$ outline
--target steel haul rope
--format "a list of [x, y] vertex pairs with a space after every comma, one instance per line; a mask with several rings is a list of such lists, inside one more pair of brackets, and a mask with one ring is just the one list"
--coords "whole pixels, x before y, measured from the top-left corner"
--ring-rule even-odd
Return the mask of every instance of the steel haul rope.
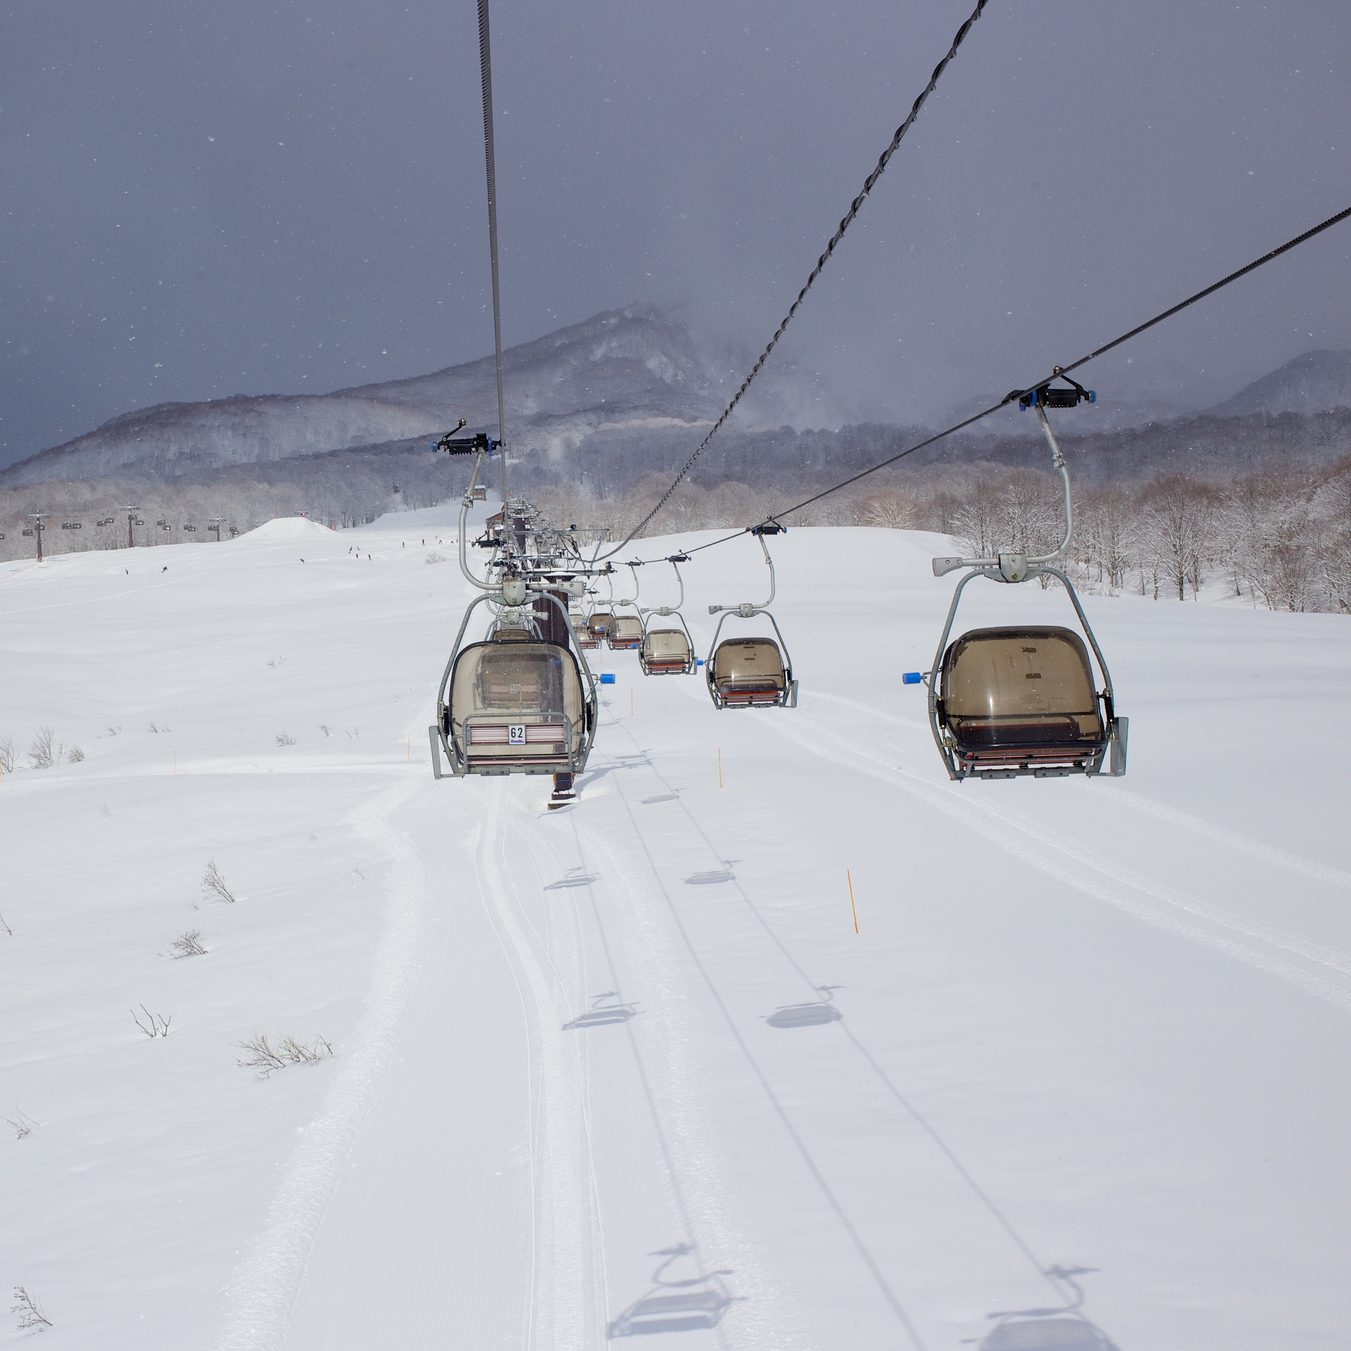
[[[764, 518], [760, 524], [775, 523], [865, 478], [982, 420], [1054, 379], [1084, 365], [1186, 309], [1345, 220], [1351, 217], [1351, 207], [1347, 207], [1314, 226], [1072, 362], [1056, 369], [1045, 378], [1011, 392], [997, 402], [897, 453], [844, 479], [791, 506], [785, 507]], [[695, 553], [739, 537], [752, 528], [748, 527], [684, 551]]]
[[608, 558], [619, 552], [649, 524], [662, 509], [738, 404], [777, 345], [780, 339], [880, 177], [973, 25], [983, 12], [989, 0], [977, 0], [975, 7], [955, 35], [948, 50], [936, 66], [928, 82], [916, 98], [908, 115], [898, 128], [840, 222], [778, 327], [727, 406], [657, 503], [615, 548], [600, 558]]
[[489, 240], [498, 423], [498, 440], [503, 446], [501, 462], [501, 489], [503, 501], [507, 500], [507, 455], [505, 446], [498, 238], [497, 227], [491, 62], [488, 0], [478, 0], [478, 17]]

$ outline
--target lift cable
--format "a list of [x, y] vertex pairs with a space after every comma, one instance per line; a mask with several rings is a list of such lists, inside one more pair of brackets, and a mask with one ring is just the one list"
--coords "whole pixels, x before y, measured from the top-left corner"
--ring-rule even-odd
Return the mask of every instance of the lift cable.
[[595, 561], [610, 557], [619, 552], [657, 516], [734, 410], [766, 362], [864, 203], [909, 129], [916, 120], [924, 104], [975, 22], [985, 9], [988, 0], [977, 0], [975, 8], [958, 30], [948, 50], [936, 66], [927, 84], [914, 101], [909, 114], [898, 128], [840, 222], [778, 327], [725, 409], [656, 504], [615, 548]]
[[1117, 337], [1068, 364], [1055, 367], [1050, 375], [1025, 387], [1011, 391], [995, 404], [891, 457], [766, 518], [769, 523], [800, 510], [876, 472], [973, 424], [1013, 402], [1022, 400], [1054, 379], [1084, 365], [1153, 327], [1351, 216], [1351, 207], [1347, 207], [1322, 222]]
[[[492, 85], [488, 0], [478, 0], [478, 23], [479, 37], [490, 260], [499, 444], [504, 442], [504, 408], [502, 364], [501, 309], [499, 279], [499, 258], [497, 225]], [[501, 463], [501, 492], [504, 502], [508, 497], [507, 456], [504, 448]]]
[[[1052, 380], [1088, 363], [1298, 246], [1351, 216], [1351, 207], [1347, 207], [1320, 223], [1110, 341], [1096, 348], [1067, 365], [1055, 367], [1050, 375], [1032, 384], [1011, 391], [996, 403], [837, 483], [792, 506], [782, 508], [759, 522], [760, 526], [781, 523], [781, 519], [803, 509], [867, 477], [980, 421], [1012, 403], [1028, 397]], [[760, 527], [755, 525], [683, 551], [691, 554], [722, 544]]]

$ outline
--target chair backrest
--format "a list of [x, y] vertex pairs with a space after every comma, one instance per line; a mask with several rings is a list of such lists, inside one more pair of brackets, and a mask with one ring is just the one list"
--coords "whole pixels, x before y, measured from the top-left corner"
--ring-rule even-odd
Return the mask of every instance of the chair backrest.
[[450, 706], [452, 723], [462, 723], [466, 718], [497, 714], [510, 715], [513, 720], [536, 719], [580, 721], [583, 697], [579, 672], [573, 655], [559, 645], [539, 642], [501, 643], [495, 641], [475, 644], [464, 649], [456, 659], [450, 684]]
[[776, 641], [763, 637], [725, 639], [719, 643], [710, 661], [710, 680], [720, 691], [739, 688], [785, 690], [786, 674], [781, 652]]
[[1057, 627], [1006, 627], [972, 630], [951, 643], [940, 668], [940, 695], [945, 721], [959, 745], [969, 748], [1002, 745], [1053, 746], [1060, 745], [1096, 745], [1106, 736], [1084, 641], [1071, 630]]
[[648, 661], [688, 663], [692, 654], [688, 639], [681, 629], [667, 629], [649, 630], [645, 636], [642, 649], [644, 660]]

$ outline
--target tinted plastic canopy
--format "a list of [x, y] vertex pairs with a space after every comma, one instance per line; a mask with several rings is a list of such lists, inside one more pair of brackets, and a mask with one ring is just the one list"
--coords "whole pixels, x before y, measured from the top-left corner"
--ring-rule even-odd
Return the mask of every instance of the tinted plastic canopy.
[[456, 754], [470, 772], [564, 772], [577, 769], [576, 760], [585, 740], [585, 700], [582, 678], [574, 655], [561, 645], [544, 642], [490, 641], [469, 645], [457, 655], [450, 678], [446, 728]]
[[941, 664], [939, 697], [944, 727], [962, 766], [979, 772], [981, 765], [1058, 764], [1076, 768], [1101, 759], [1108, 740], [1085, 644], [1076, 633], [1061, 627], [1008, 627], [971, 630], [948, 647]]
[[693, 654], [688, 637], [682, 629], [667, 628], [663, 629], [649, 629], [644, 636], [640, 652], [640, 662], [646, 674], [662, 674], [687, 673], [694, 669]]
[[710, 691], [719, 706], [774, 706], [784, 704], [788, 694], [788, 676], [779, 646], [774, 640], [766, 637], [729, 638], [718, 644], [706, 669]]
[[608, 632], [608, 640], [612, 649], [628, 650], [638, 648], [643, 641], [643, 625], [640, 617], [633, 615], [613, 615]]

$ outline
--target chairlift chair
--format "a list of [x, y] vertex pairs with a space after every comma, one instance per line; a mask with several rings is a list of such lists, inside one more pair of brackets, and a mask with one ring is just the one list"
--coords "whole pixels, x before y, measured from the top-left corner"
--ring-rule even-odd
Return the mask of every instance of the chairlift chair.
[[[639, 654], [640, 667], [646, 676], [693, 673], [697, 666], [693, 648], [693, 640], [680, 609], [684, 601], [684, 588], [678, 564], [689, 560], [686, 554], [677, 554], [668, 558], [675, 572], [679, 588], [679, 595], [676, 605], [642, 609], [643, 631]], [[673, 619], [679, 628], [669, 623], [661, 627], [653, 627], [654, 618]]]
[[[466, 579], [481, 592], [466, 609], [438, 689], [434, 724], [429, 727], [433, 774], [441, 779], [443, 752], [453, 776], [523, 773], [561, 776], [581, 773], [594, 741], [598, 705], [596, 681], [584, 658], [573, 651], [576, 641], [566, 603], [550, 590], [533, 588], [526, 577], [508, 568], [495, 582], [483, 582], [470, 571], [466, 558], [466, 522], [480, 465], [489, 445], [483, 437], [459, 514], [460, 567]], [[567, 635], [567, 643], [543, 640], [527, 601], [555, 608]], [[498, 633], [466, 646], [465, 636], [476, 609], [486, 603], [498, 610]]]
[[[720, 709], [731, 707], [796, 707], [799, 684], [793, 676], [790, 657], [780, 629], [769, 607], [774, 599], [776, 588], [774, 566], [764, 541], [764, 535], [781, 533], [785, 528], [775, 522], [754, 527], [751, 532], [758, 540], [770, 571], [771, 585], [769, 598], [762, 604], [744, 603], [734, 606], [709, 606], [709, 614], [723, 612], [713, 636], [711, 651], [705, 666], [708, 689], [715, 706]], [[768, 619], [776, 637], [759, 636], [719, 639], [727, 618], [751, 619], [758, 616]]]
[[682, 618], [680, 628], [669, 627], [657, 628], [646, 626], [639, 652], [640, 667], [647, 676], [693, 673], [696, 665], [691, 638]]
[[612, 650], [635, 650], [641, 647], [644, 635], [644, 626], [641, 616], [615, 613], [612, 616], [612, 622], [608, 630], [608, 644]]
[[[1011, 552], [984, 559], [935, 558], [932, 565], [935, 576], [967, 568], [955, 591], [927, 682], [931, 731], [950, 778], [1060, 777], [1072, 774], [1121, 776], [1125, 773], [1128, 720], [1116, 714], [1113, 690], [1106, 663], [1073, 584], [1056, 562], [1066, 555], [1072, 534], [1072, 504], [1067, 468], [1043, 410], [1096, 396], [1069, 380], [1071, 389], [1042, 387], [1023, 396], [1019, 403], [1036, 411], [1063, 484], [1066, 534], [1057, 550], [1037, 558]], [[948, 643], [957, 610], [965, 586], [976, 576], [1014, 585], [1040, 576], [1058, 579], [1072, 603], [1088, 644], [1073, 630], [1052, 626], [1008, 626], [971, 629]], [[1102, 681], [1096, 686], [1094, 662]]]
[[[435, 725], [429, 728], [435, 777], [442, 778], [441, 753], [445, 755], [452, 775], [548, 774], [579, 773], [584, 769], [594, 737], [596, 718], [596, 688], [591, 672], [568, 647], [518, 630], [466, 645], [463, 640], [473, 609], [491, 598], [485, 594], [470, 603], [438, 691]], [[571, 635], [573, 630], [564, 607], [559, 607]], [[560, 603], [546, 594], [549, 603]]]
[[590, 617], [582, 616], [573, 619], [573, 629], [577, 644], [579, 648], [588, 650], [598, 648], [600, 644], [600, 639], [597, 633], [593, 630]]
[[606, 639], [611, 650], [636, 650], [642, 645], [644, 625], [641, 612], [637, 605], [639, 590], [635, 564], [629, 564], [634, 592], [633, 597], [611, 598], [611, 621], [607, 628]]

